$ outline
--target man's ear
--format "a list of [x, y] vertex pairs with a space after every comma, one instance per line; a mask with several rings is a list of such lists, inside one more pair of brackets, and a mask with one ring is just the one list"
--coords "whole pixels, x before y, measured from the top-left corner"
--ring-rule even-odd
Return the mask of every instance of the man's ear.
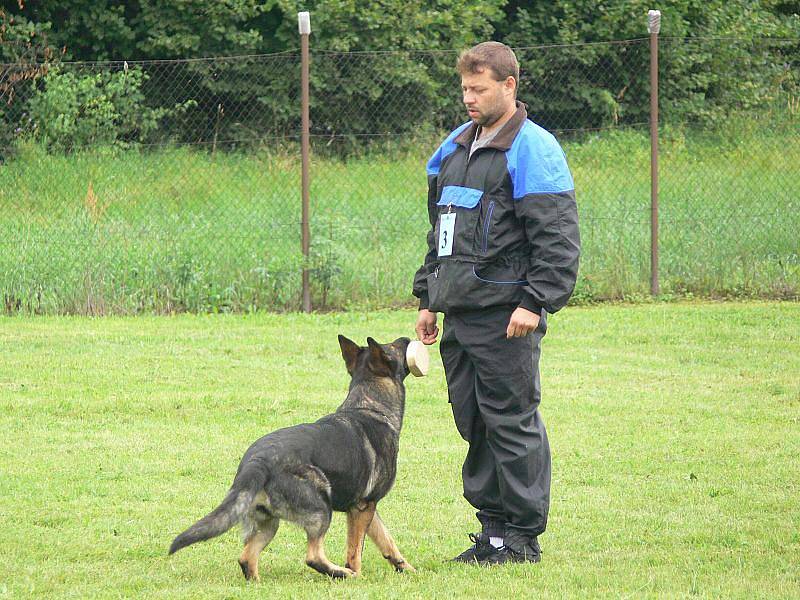
[[379, 343], [372, 338], [368, 336], [367, 341], [370, 353], [369, 358], [369, 362], [370, 370], [377, 375], [391, 377], [393, 374], [393, 370], [391, 362], [389, 358]]
[[348, 373], [352, 375], [355, 368], [360, 347], [353, 341], [340, 334], [338, 338], [342, 354]]
[[517, 90], [517, 82], [513, 76], [508, 76], [505, 81], [504, 84], [505, 89], [510, 91], [512, 94], [516, 94]]

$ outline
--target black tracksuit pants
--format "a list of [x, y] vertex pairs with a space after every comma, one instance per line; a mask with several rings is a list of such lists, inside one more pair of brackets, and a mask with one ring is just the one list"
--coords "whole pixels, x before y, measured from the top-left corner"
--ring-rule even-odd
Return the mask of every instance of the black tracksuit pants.
[[487, 533], [502, 537], [504, 528], [525, 536], [539, 535], [545, 530], [548, 516], [551, 475], [550, 450], [544, 425], [537, 410], [540, 400], [540, 386], [538, 364], [541, 340], [546, 331], [546, 315], [542, 317], [539, 327], [526, 337], [506, 339], [506, 331], [514, 306], [500, 306], [487, 309], [446, 314], [440, 350], [445, 370], [449, 396], [458, 432], [470, 444], [462, 470], [464, 496], [478, 511], [477, 515]]

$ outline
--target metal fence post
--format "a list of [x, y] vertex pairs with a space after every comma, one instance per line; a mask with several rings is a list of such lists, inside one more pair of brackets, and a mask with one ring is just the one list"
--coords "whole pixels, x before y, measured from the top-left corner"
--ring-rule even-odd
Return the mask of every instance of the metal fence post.
[[310, 202], [309, 198], [310, 184], [310, 129], [309, 106], [309, 39], [311, 31], [309, 12], [298, 12], [298, 24], [301, 41], [301, 120], [302, 132], [301, 136], [302, 172], [301, 178], [302, 194], [302, 217], [301, 221], [303, 265], [302, 276], [302, 310], [307, 313], [312, 312], [308, 264], [310, 249], [310, 229], [309, 224]]
[[650, 35], [650, 126], [651, 148], [651, 278], [650, 287], [651, 293], [654, 297], [659, 294], [659, 257], [658, 234], [658, 36], [660, 29], [661, 12], [657, 10], [650, 10], [648, 14], [648, 31]]

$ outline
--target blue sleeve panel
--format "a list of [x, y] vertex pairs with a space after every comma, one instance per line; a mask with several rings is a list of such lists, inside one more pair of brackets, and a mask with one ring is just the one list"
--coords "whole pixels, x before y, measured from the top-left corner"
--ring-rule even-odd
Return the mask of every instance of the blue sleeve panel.
[[527, 119], [506, 154], [508, 171], [513, 185], [513, 199], [518, 200], [529, 194], [558, 193], [574, 190], [573, 179], [568, 167], [564, 152], [553, 135]]
[[427, 174], [430, 176], [437, 176], [439, 172], [441, 164], [445, 158], [456, 150], [457, 145], [453, 140], [470, 125], [471, 121], [460, 126], [451, 133], [434, 153], [429, 160], [427, 164]]
[[538, 313], [543, 308], [549, 313], [556, 312], [566, 304], [575, 286], [579, 264], [580, 244], [577, 207], [573, 180], [563, 151], [553, 135], [530, 121], [526, 121], [506, 154], [508, 171], [512, 182], [515, 214], [522, 224], [531, 250], [530, 263], [526, 276], [525, 296], [519, 306]]

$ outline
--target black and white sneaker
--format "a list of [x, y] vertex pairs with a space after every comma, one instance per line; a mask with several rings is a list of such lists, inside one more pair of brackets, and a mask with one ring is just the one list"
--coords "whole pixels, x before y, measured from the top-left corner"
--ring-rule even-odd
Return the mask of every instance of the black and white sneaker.
[[522, 543], [517, 543], [512, 546], [505, 544], [494, 553], [481, 562], [486, 565], [497, 565], [509, 563], [539, 563], [541, 560], [541, 549], [536, 537], [529, 539]]
[[498, 549], [490, 543], [488, 535], [470, 533], [469, 537], [473, 544], [472, 546], [451, 560], [451, 562], [467, 563], [472, 564], [484, 564], [489, 558], [498, 553]]

